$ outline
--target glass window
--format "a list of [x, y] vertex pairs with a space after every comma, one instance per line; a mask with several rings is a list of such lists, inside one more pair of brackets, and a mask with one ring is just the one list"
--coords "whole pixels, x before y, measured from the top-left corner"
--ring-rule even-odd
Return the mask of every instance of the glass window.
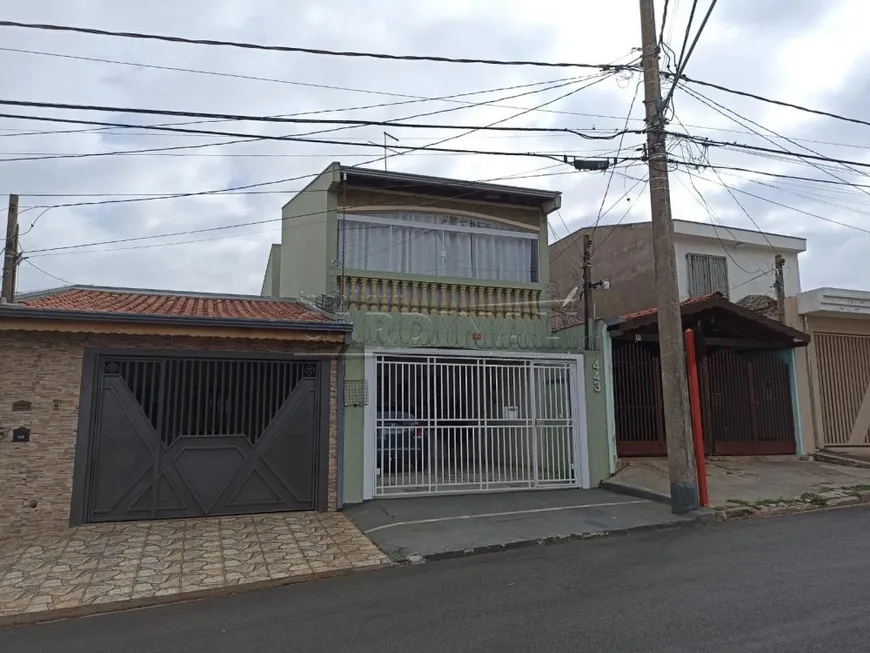
[[514, 282], [538, 282], [538, 234], [506, 225], [460, 216], [414, 212], [385, 212], [367, 214], [346, 214], [339, 222], [339, 260], [343, 254], [345, 267], [361, 270]]

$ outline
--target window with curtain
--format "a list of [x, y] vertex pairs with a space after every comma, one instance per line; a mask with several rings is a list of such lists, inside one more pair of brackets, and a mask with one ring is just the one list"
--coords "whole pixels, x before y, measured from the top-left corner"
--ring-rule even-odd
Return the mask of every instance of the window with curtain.
[[347, 269], [513, 282], [538, 282], [538, 234], [498, 223], [461, 216], [420, 212], [379, 212], [375, 213], [349, 213], [339, 217], [338, 255]]

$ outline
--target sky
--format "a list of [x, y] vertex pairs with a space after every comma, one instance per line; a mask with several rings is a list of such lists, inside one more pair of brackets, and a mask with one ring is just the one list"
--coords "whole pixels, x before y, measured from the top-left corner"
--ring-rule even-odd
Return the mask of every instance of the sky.
[[[26, 258], [19, 272], [19, 292], [73, 284], [259, 294], [270, 244], [280, 240], [280, 208], [308, 179], [261, 185], [243, 192], [159, 198], [284, 180], [316, 174], [333, 161], [382, 167], [383, 127], [353, 127], [318, 136], [343, 140], [343, 145], [264, 141], [224, 144], [234, 138], [0, 118], [0, 195], [19, 194], [21, 242]], [[390, 61], [181, 44], [0, 27], [0, 97], [28, 101], [229, 114], [385, 121], [438, 111], [416, 120], [441, 124], [566, 128], [597, 136], [644, 127], [640, 74], [627, 72], [599, 77], [595, 69]], [[335, 50], [477, 58], [595, 63], [631, 63], [638, 58], [640, 23], [637, 0], [481, 0], [471, 1], [327, 0], [315, 3], [239, 0], [133, 3], [104, 0], [32, 0], [4, 4], [0, 19]], [[833, 181], [823, 184], [743, 172], [678, 166], [671, 176], [673, 217], [804, 237], [808, 250], [800, 257], [802, 289], [827, 286], [869, 289], [870, 191], [866, 168], [769, 155], [670, 138], [669, 145], [675, 159]], [[865, 118], [870, 81], [870, 42], [864, 37], [870, 6], [859, 0], [720, 0], [684, 70], [689, 77], [843, 115]], [[641, 161], [625, 161], [611, 173], [578, 172], [544, 155], [639, 158], [642, 134], [596, 140], [558, 131], [544, 133], [479, 131], [450, 141], [443, 147], [538, 154], [530, 157], [412, 152], [388, 158], [390, 170], [504, 183], [563, 191], [561, 212], [550, 216], [551, 241], [596, 221], [603, 203], [600, 225], [649, 220], [646, 170]], [[701, 99], [678, 87], [668, 129], [695, 136], [869, 163], [870, 127], [760, 102], [702, 86], [688, 85]], [[4, 106], [1, 113], [139, 124], [190, 123], [194, 118]], [[186, 127], [272, 135], [300, 134], [336, 126], [223, 121], [197, 123]], [[692, 2], [669, 0], [663, 66], [672, 65], [681, 47]], [[403, 146], [420, 146], [464, 132], [394, 127], [387, 130]], [[207, 144], [201, 148], [114, 155], [104, 153]], [[694, 30], [710, 1], [699, 0]], [[656, 0], [659, 26], [665, 0]], [[725, 108], [706, 106], [704, 97]]]

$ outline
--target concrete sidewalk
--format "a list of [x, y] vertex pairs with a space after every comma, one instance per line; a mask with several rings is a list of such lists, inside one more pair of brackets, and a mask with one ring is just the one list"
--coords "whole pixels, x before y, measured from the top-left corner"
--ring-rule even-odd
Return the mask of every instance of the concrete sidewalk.
[[[731, 504], [754, 504], [796, 500], [802, 497], [813, 499], [832, 495], [845, 488], [857, 490], [870, 489], [870, 469], [844, 466], [801, 460], [793, 456], [771, 456], [767, 457], [709, 457], [706, 462], [710, 503], [711, 507], [722, 507]], [[626, 460], [627, 466], [609, 480], [613, 484], [667, 497], [669, 493], [669, 478], [666, 458], [636, 458]]]
[[513, 546], [531, 542], [574, 538], [635, 529], [693, 522], [693, 517], [679, 517], [672, 514], [667, 506], [653, 501], [626, 496], [599, 489], [585, 490], [568, 489], [455, 496], [399, 498], [376, 500], [346, 509], [347, 516], [385, 552], [396, 560], [432, 559]]

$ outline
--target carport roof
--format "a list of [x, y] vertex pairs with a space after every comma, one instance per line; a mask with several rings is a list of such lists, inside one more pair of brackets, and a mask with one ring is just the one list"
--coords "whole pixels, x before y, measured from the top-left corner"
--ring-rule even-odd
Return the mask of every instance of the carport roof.
[[315, 308], [291, 299], [264, 298], [259, 296], [231, 295], [85, 286], [69, 286], [19, 296], [16, 303], [0, 305], [0, 315], [70, 319], [142, 321], [212, 324], [326, 331], [349, 331], [352, 327]]
[[[692, 327], [701, 321], [705, 322], [712, 331], [729, 331], [744, 338], [758, 338], [791, 346], [806, 346], [810, 339], [807, 334], [728, 300], [719, 292], [712, 294], [691, 298], [681, 303], [681, 311], [684, 328]], [[608, 329], [614, 336], [645, 331], [657, 331], [658, 313], [656, 307], [625, 315], [609, 323]]]

